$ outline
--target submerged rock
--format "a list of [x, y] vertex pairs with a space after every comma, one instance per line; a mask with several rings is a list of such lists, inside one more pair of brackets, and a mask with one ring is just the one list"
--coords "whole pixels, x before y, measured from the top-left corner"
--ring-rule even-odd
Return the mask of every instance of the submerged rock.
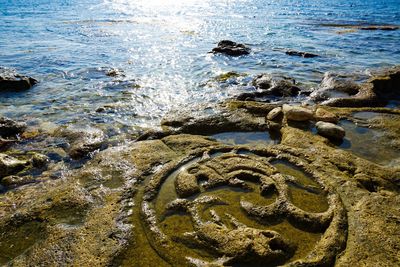
[[250, 53], [250, 48], [249, 48], [243, 44], [238, 43], [228, 40], [223, 40], [218, 43], [217, 48], [213, 48], [212, 53], [217, 54], [215, 53], [220, 53], [225, 54], [231, 56], [237, 56], [246, 55]]
[[8, 118], [4, 117], [0, 117], [0, 137], [9, 137], [14, 136], [21, 133], [26, 129], [26, 125], [25, 123], [17, 122]]
[[339, 140], [343, 139], [345, 135], [345, 130], [341, 127], [332, 123], [328, 122], [326, 122], [318, 121], [316, 124], [316, 128], [319, 135], [332, 139]]
[[293, 56], [297, 56], [305, 58], [310, 58], [319, 57], [319, 55], [307, 52], [304, 52], [292, 50], [289, 50], [285, 52], [288, 55]]
[[3, 91], [17, 91], [26, 90], [30, 88], [34, 85], [38, 83], [39, 82], [35, 79], [31, 77], [25, 76], [18, 74], [14, 71], [6, 68], [1, 68], [0, 66], [0, 92]]
[[282, 108], [287, 120], [292, 121], [308, 121], [313, 119], [313, 112], [309, 109], [302, 107], [296, 106], [292, 106], [285, 104]]
[[353, 32], [357, 30], [375, 31], [379, 30], [384, 31], [392, 31], [400, 29], [399, 25], [378, 25], [358, 24], [346, 24], [328, 23], [324, 23], [320, 25], [322, 26], [329, 27], [334, 27], [347, 29], [350, 33], [351, 30]]

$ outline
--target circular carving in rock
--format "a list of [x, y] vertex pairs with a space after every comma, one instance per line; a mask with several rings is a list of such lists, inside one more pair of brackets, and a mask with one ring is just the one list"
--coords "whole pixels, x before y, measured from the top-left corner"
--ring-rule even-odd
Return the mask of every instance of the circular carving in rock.
[[[325, 182], [323, 178], [304, 161], [294, 156], [275, 150], [241, 150], [224, 148], [216, 151], [203, 151], [203, 154], [194, 154], [178, 162], [170, 163], [151, 178], [142, 201], [142, 212], [148, 239], [152, 246], [165, 261], [174, 266], [273, 266], [277, 265], [296, 266], [319, 266], [332, 264], [345, 243], [347, 226], [345, 212], [339, 197]], [[295, 166], [307, 169], [307, 173]]]

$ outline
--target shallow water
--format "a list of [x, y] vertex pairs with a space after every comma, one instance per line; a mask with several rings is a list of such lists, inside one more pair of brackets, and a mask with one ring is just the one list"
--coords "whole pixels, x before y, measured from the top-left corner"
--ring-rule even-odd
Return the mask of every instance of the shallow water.
[[279, 143], [279, 137], [271, 135], [271, 134], [265, 131], [266, 132], [226, 132], [213, 135], [211, 137], [222, 143], [232, 145], [239, 145], [244, 144], [252, 146], [263, 145], [271, 145]]
[[[214, 102], [249, 89], [239, 83], [220, 86], [214, 83], [210, 86], [207, 82], [224, 72], [233, 71], [251, 75], [262, 72], [278, 73], [292, 76], [299, 82], [312, 86], [321, 79], [324, 71], [365, 74], [364, 70], [393, 65], [400, 63], [399, 31], [356, 31], [343, 34], [337, 34], [342, 28], [322, 26], [324, 24], [400, 24], [400, 2], [396, 0], [338, 1], [286, 1], [263, 0], [220, 1], [180, 0], [174, 1], [146, 0], [134, 1], [120, 0], [50, 1], [37, 0], [33, 1], [1, 1], [0, 6], [0, 66], [13, 67], [22, 73], [32, 75], [42, 82], [27, 92], [0, 94], [0, 114], [37, 122], [48, 121], [60, 124], [74, 122], [109, 125], [124, 132], [134, 131], [141, 127], [156, 127], [161, 117], [171, 108], [207, 102]], [[207, 54], [220, 39], [230, 39], [248, 44], [252, 49], [252, 55], [236, 58]], [[288, 56], [284, 52], [287, 48], [316, 53], [322, 57], [310, 59]], [[123, 75], [112, 77], [106, 76], [111, 69], [119, 69]], [[94, 112], [98, 107], [106, 107], [104, 112]]]
[[[366, 125], [363, 125], [361, 120], [360, 125], [348, 120], [344, 120], [339, 123], [346, 130], [346, 135], [343, 141], [339, 146], [340, 148], [351, 151], [353, 153], [363, 158], [379, 164], [396, 166], [400, 158], [400, 151], [390, 144], [387, 139], [383, 140], [382, 138], [385, 134], [384, 130], [370, 128]], [[384, 115], [374, 112], [359, 112], [352, 115], [357, 119], [366, 120], [376, 118]]]

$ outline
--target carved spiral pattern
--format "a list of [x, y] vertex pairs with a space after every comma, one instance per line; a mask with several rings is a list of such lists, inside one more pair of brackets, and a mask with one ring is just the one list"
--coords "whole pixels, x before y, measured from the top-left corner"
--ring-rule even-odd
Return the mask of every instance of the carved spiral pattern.
[[[346, 217], [340, 198], [324, 181], [318, 172], [312, 172], [312, 180], [314, 184], [306, 184], [293, 176], [280, 172], [271, 162], [279, 158], [294, 164], [306, 167], [307, 163], [296, 157], [276, 151], [262, 150], [254, 151], [233, 149], [228, 152], [226, 148], [215, 152], [204, 151], [202, 155], [192, 155], [179, 162], [173, 162], [164, 168], [151, 179], [142, 202], [142, 214], [147, 227], [149, 240], [153, 246], [166, 261], [175, 266], [198, 266], [242, 264], [248, 266], [262, 264], [296, 266], [311, 266], [331, 264], [344, 245], [346, 234]], [[240, 199], [239, 206], [246, 217], [266, 226], [261, 229], [247, 225], [236, 218], [231, 213], [219, 214], [212, 207], [220, 205], [230, 205], [221, 198], [207, 193], [222, 187], [237, 188], [244, 194], [249, 191], [254, 191], [254, 183], [258, 186], [258, 191], [262, 196], [275, 197], [274, 201], [263, 204], [256, 204], [249, 200]], [[321, 237], [306, 256], [301, 258], [295, 257], [298, 246], [291, 239], [275, 230], [268, 229], [268, 225], [276, 224], [285, 219], [294, 227], [310, 233], [321, 233]], [[322, 195], [328, 203], [328, 208], [322, 212], [314, 212], [306, 211], [294, 204], [291, 197], [291, 187]], [[183, 212], [188, 215], [192, 229], [180, 235], [172, 236], [164, 233], [160, 224], [163, 217], [179, 213]], [[155, 208], [160, 189], [167, 183], [172, 183], [176, 198], [162, 204], [164, 210], [162, 214]], [[194, 248], [198, 251], [205, 251], [206, 257], [201, 252], [199, 256], [185, 255], [184, 250], [177, 249], [177, 244], [189, 248]], [[204, 211], [209, 211], [209, 216], [205, 218]]]

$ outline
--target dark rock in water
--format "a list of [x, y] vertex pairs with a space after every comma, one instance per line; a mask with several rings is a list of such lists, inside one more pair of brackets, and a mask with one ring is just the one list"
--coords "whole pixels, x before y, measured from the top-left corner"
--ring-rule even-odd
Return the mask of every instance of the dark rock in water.
[[316, 127], [319, 135], [332, 139], [336, 140], [340, 140], [344, 138], [345, 134], [345, 130], [341, 127], [332, 123], [319, 121], [319, 122], [316, 123]]
[[398, 30], [400, 27], [397, 25], [373, 25], [359, 24], [353, 25], [355, 24], [345, 24], [327, 23], [323, 23], [325, 24], [321, 24], [321, 26], [329, 27], [333, 27], [349, 29], [356, 30], [366, 30], [373, 31], [377, 30], [386, 31], [391, 31]]
[[107, 110], [103, 107], [100, 107], [96, 109], [95, 112], [100, 113], [105, 111]]
[[0, 136], [3, 137], [9, 137], [14, 136], [23, 132], [26, 128], [26, 124], [24, 123], [17, 122], [8, 118], [4, 117], [0, 117]]
[[311, 53], [298, 51], [293, 50], [289, 50], [285, 52], [288, 55], [293, 56], [297, 56], [305, 58], [310, 58], [319, 57], [319, 55]]
[[243, 93], [236, 98], [239, 100], [254, 100], [258, 98], [269, 97], [267, 96], [274, 97], [293, 97], [298, 95], [301, 89], [295, 85], [295, 80], [291, 78], [283, 77], [276, 76], [276, 77], [272, 76], [269, 74], [260, 74], [254, 78], [253, 82], [253, 86], [262, 91], [260, 91], [249, 93]]
[[223, 40], [218, 43], [217, 47], [212, 50], [212, 53], [220, 53], [225, 54], [231, 56], [237, 56], [246, 55], [250, 53], [250, 48], [246, 47], [244, 44], [240, 44], [229, 40]]
[[106, 76], [113, 77], [124, 77], [125, 75], [123, 71], [118, 69], [112, 68], [113, 69], [109, 69], [105, 71]]
[[30, 88], [34, 85], [38, 83], [39, 82], [35, 79], [31, 77], [25, 76], [18, 74], [14, 71], [6, 68], [1, 68], [0, 66], [0, 91], [17, 91], [26, 90]]

